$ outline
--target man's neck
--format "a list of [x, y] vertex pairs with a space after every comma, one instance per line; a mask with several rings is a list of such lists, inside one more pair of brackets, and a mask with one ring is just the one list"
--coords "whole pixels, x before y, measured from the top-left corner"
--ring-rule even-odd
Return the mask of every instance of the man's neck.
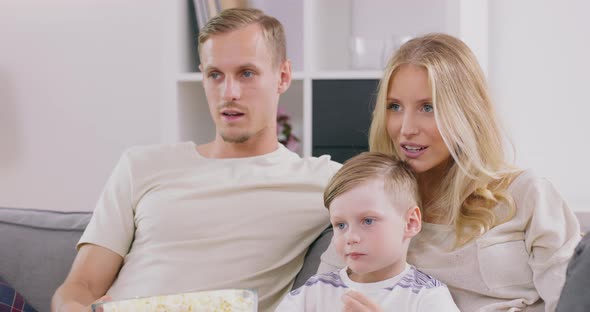
[[223, 141], [221, 138], [216, 138], [216, 140], [196, 147], [197, 151], [204, 157], [217, 159], [232, 158], [241, 158], [258, 156], [270, 153], [276, 151], [278, 147], [278, 140], [263, 142], [251, 140], [243, 143], [231, 143]]

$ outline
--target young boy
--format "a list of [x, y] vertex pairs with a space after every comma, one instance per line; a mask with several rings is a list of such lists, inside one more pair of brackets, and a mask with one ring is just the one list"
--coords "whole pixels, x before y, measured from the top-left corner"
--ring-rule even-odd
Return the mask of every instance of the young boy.
[[459, 311], [452, 298], [446, 285], [406, 263], [406, 257], [410, 239], [421, 230], [421, 218], [416, 179], [409, 166], [404, 162], [396, 161], [384, 154], [367, 152], [348, 160], [330, 181], [324, 193], [324, 204], [329, 210], [334, 233], [332, 241], [337, 252], [346, 264], [345, 268], [339, 271], [312, 276], [302, 287], [289, 293], [275, 311]]

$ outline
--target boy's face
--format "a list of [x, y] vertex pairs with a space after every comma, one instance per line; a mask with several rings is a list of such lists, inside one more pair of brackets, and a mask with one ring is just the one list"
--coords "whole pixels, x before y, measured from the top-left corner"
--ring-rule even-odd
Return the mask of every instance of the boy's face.
[[290, 63], [286, 61], [278, 65], [273, 65], [273, 55], [259, 25], [252, 24], [228, 33], [214, 35], [204, 42], [201, 48], [201, 63], [200, 68], [203, 73], [203, 84], [212, 117], [215, 123], [218, 136], [226, 142], [231, 143], [243, 143], [252, 139], [272, 142], [276, 145], [276, 124], [277, 106], [280, 94], [284, 93], [290, 85], [291, 73]]
[[353, 281], [366, 283], [384, 280], [392, 277], [402, 272], [405, 266], [407, 249], [410, 238], [420, 231], [420, 213], [418, 208], [399, 207], [400, 203], [390, 199], [391, 194], [386, 194], [383, 181], [379, 178], [362, 184], [340, 195], [333, 200], [330, 206], [330, 217], [334, 230], [333, 242], [337, 252], [344, 261], [351, 272], [350, 277]]

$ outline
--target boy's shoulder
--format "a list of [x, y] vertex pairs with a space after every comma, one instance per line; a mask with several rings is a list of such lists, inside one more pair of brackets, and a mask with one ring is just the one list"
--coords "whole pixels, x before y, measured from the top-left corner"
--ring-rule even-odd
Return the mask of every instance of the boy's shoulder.
[[343, 281], [340, 276], [340, 272], [338, 271], [316, 274], [312, 276], [300, 287], [292, 291], [291, 290], [291, 295], [298, 295], [303, 289], [307, 287], [311, 287], [317, 285], [323, 285], [335, 288], [349, 288]]
[[441, 287], [447, 287], [445, 284], [432, 276], [421, 271], [416, 268], [415, 266], [411, 265], [409, 271], [395, 284], [385, 289], [391, 290], [396, 289], [394, 288], [399, 287], [411, 290], [413, 293], [417, 294], [424, 290], [426, 290]]

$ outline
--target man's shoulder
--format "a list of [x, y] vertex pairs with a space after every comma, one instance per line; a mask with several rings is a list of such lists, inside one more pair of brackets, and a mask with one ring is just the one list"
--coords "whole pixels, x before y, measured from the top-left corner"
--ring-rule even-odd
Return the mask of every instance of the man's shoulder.
[[181, 164], [196, 158], [197, 157], [193, 142], [180, 142], [180, 143], [146, 145], [143, 145], [130, 147], [124, 152], [122, 158], [126, 161], [133, 167], [159, 167], [164, 164], [176, 165]]
[[342, 164], [332, 160], [330, 155], [320, 155], [322, 156], [317, 156], [299, 157], [300, 161], [313, 172], [322, 173], [326, 173], [330, 175], [330, 176], [337, 172], [342, 166]]
[[196, 152], [194, 149], [194, 144], [191, 142], [180, 142], [178, 143], [163, 144], [141, 145], [133, 146], [126, 149], [124, 153], [127, 157], [134, 159], [139, 159], [159, 157], [174, 157], [185, 154], [192, 149]]

